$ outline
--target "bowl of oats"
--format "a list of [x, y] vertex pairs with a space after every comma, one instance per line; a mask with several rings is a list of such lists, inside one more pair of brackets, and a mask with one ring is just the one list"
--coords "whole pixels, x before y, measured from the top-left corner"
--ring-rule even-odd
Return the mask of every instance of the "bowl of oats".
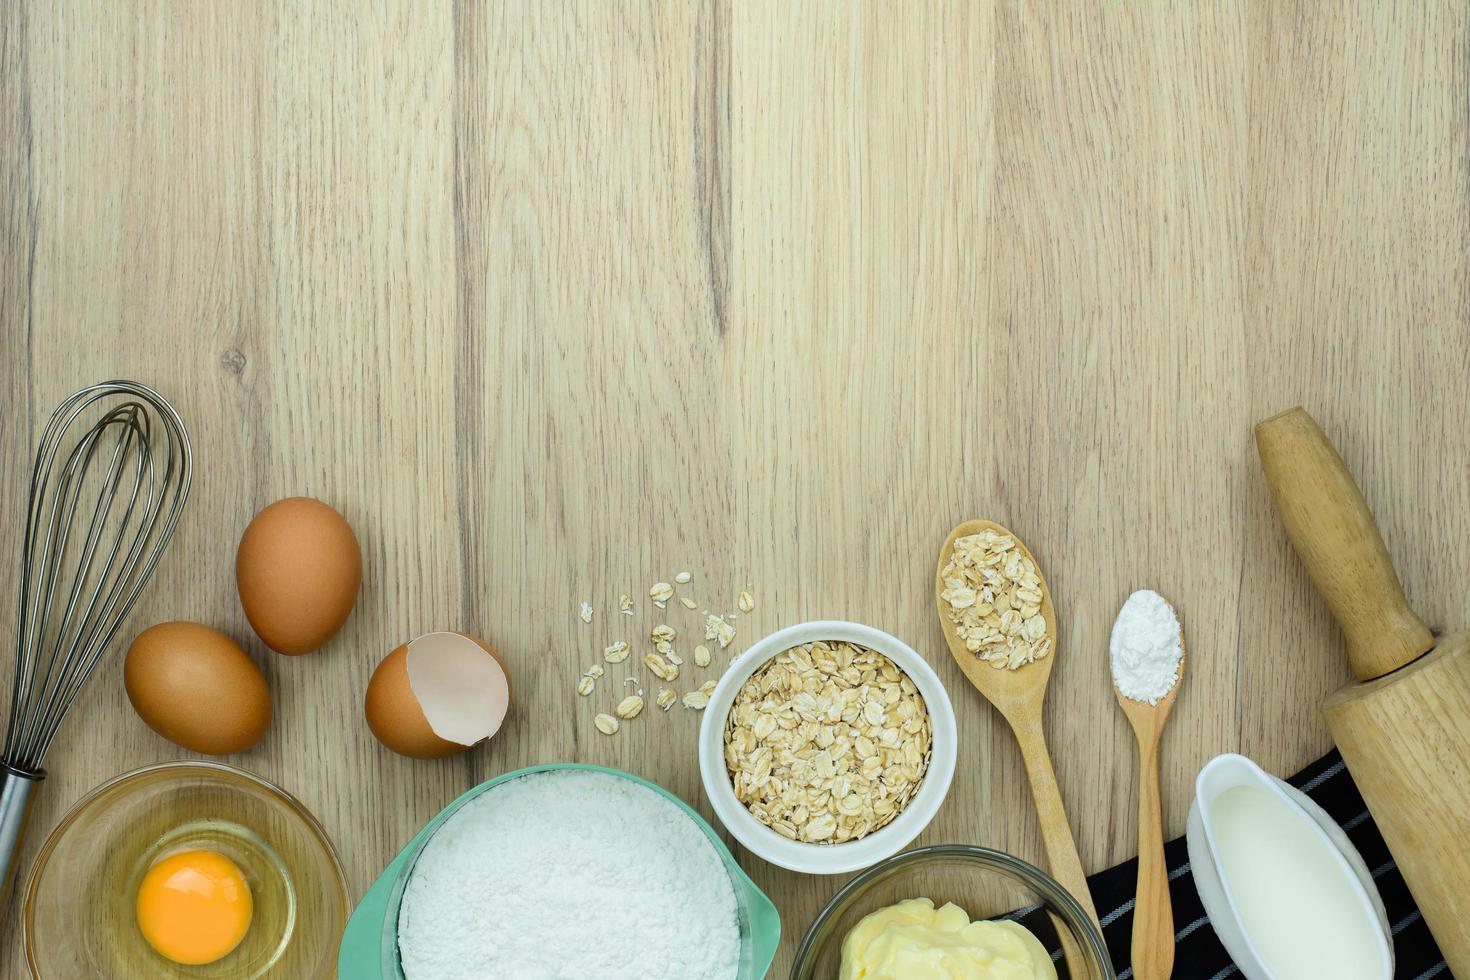
[[700, 729], [699, 758], [702, 782], [715, 814], [735, 838], [752, 853], [783, 868], [806, 873], [837, 874], [864, 868], [901, 851], [930, 823], [948, 792], [956, 764], [957, 738], [953, 707], [937, 674], [913, 648], [879, 629], [846, 621], [816, 621], [781, 629], [757, 642], [727, 670], [711, 695]]

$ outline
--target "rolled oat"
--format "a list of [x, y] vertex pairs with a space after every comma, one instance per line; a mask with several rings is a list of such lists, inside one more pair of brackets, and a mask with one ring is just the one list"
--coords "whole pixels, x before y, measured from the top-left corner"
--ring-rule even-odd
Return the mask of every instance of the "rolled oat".
[[1014, 670], [1047, 656], [1052, 646], [1043, 608], [1043, 589], [1037, 567], [1011, 536], [988, 529], [958, 538], [941, 575], [945, 587], [941, 594], [947, 615], [967, 650], [995, 668]]
[[735, 794], [757, 820], [789, 839], [818, 843], [839, 843], [862, 838], [886, 825], [909, 803], [927, 771], [932, 743], [928, 709], [913, 682], [886, 656], [856, 644], [821, 641], [787, 649], [757, 670], [740, 689], [726, 721], [725, 758]]

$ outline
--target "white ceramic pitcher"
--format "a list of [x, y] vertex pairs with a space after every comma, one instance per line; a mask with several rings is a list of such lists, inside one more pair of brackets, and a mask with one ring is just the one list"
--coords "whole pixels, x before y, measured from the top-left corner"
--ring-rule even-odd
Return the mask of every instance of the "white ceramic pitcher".
[[1219, 860], [1214, 820], [1219, 799], [1228, 790], [1239, 787], [1253, 787], [1266, 792], [1292, 818], [1301, 820], [1304, 828], [1333, 856], [1344, 884], [1362, 904], [1360, 920], [1378, 924], [1371, 945], [1377, 962], [1372, 964], [1372, 975], [1388, 980], [1393, 976], [1394, 959], [1391, 933], [1384, 905], [1368, 868], [1340, 826], [1304, 793], [1265, 772], [1251, 760], [1238, 754], [1222, 754], [1205, 765], [1196, 779], [1196, 796], [1188, 817], [1187, 841], [1193, 879], [1209, 919], [1226, 950], [1248, 980], [1276, 980], [1246, 926], [1229, 880], [1229, 871]]

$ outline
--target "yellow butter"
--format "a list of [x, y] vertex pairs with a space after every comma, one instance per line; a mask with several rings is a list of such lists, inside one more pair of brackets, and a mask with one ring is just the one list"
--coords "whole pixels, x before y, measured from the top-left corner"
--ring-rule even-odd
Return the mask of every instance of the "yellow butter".
[[842, 950], [841, 980], [1056, 980], [1057, 974], [1051, 959], [1041, 942], [1024, 926], [1007, 920], [971, 922], [967, 912], [950, 902], [937, 909], [929, 898], [908, 899], [866, 915], [846, 936]]

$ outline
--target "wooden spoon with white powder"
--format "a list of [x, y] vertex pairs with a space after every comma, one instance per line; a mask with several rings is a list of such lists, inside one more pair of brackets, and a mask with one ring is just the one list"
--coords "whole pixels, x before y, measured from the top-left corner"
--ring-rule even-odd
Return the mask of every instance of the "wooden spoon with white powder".
[[1167, 980], [1173, 970], [1174, 930], [1161, 813], [1159, 741], [1184, 675], [1185, 659], [1182, 627], [1174, 608], [1156, 592], [1143, 590], [1132, 593], [1121, 609], [1110, 638], [1110, 655], [1115, 694], [1137, 738], [1140, 759], [1138, 884], [1131, 949], [1133, 975], [1140, 980]]

